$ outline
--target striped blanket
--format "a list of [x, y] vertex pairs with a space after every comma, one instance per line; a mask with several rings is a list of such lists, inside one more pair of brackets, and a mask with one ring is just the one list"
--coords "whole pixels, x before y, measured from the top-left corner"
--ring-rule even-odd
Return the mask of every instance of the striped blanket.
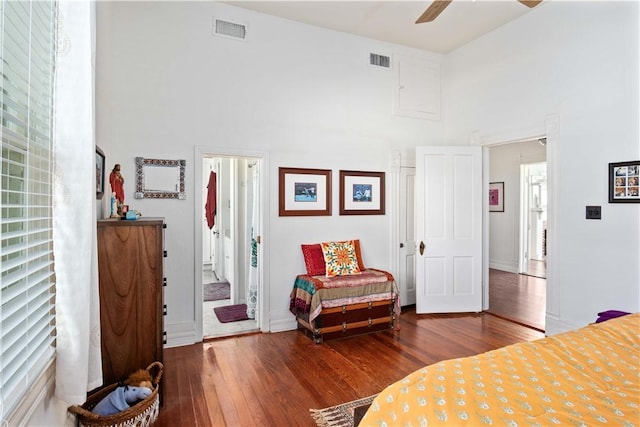
[[295, 280], [293, 289], [290, 295], [290, 311], [295, 315], [302, 313], [309, 313], [309, 320], [310, 324], [318, 316], [323, 308], [334, 307], [363, 302], [379, 301], [389, 299], [395, 299], [394, 311], [398, 314], [400, 313], [400, 306], [398, 290], [394, 278], [389, 272], [375, 269], [367, 269], [358, 274], [331, 277], [321, 276], [298, 275]]

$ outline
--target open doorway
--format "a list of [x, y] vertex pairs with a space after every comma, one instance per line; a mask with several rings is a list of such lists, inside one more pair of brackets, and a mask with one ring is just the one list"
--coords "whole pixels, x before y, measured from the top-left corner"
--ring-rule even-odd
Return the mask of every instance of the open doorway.
[[489, 218], [488, 222], [489, 264], [488, 280], [489, 286], [488, 312], [541, 331], [545, 330], [547, 284], [546, 283], [546, 241], [547, 209], [546, 138], [529, 140], [498, 145], [489, 147], [489, 182], [499, 182], [504, 184], [503, 199], [504, 210], [488, 212]]
[[520, 258], [519, 273], [541, 278], [546, 278], [546, 265], [547, 215], [547, 165], [545, 161], [540, 163], [521, 164], [521, 189]]
[[259, 319], [257, 315], [259, 299], [258, 245], [260, 240], [260, 158], [210, 155], [204, 155], [202, 159], [202, 198], [205, 208], [202, 212], [202, 262], [201, 266], [202, 306], [202, 338], [214, 338], [251, 332], [259, 330]]

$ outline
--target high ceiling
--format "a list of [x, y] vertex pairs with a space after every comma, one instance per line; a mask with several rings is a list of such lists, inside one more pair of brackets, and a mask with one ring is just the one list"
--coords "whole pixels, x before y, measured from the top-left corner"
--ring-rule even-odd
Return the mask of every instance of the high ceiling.
[[[516, 0], [454, 0], [433, 22], [417, 24], [415, 22], [431, 3], [431, 1], [339, 1], [332, 0], [318, 1], [241, 1], [225, 1], [224, 3], [320, 27], [363, 36], [374, 39], [441, 53], [447, 53], [532, 10]], [[543, 3], [536, 7], [545, 7]]]

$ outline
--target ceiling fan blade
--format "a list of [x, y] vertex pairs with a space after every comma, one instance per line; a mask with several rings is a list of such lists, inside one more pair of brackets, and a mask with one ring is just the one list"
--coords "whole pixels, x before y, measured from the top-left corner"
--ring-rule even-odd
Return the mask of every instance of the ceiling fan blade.
[[532, 8], [536, 6], [542, 2], [542, 0], [517, 0], [521, 3], [530, 8]]
[[434, 0], [432, 3], [418, 19], [415, 24], [433, 21], [436, 17], [438, 17], [443, 10], [450, 4], [452, 0]]

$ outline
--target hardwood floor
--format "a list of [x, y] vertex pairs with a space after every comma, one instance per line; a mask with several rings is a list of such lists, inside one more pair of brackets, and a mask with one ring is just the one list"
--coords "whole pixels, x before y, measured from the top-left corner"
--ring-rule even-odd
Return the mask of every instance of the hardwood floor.
[[543, 338], [542, 333], [488, 314], [418, 315], [411, 309], [400, 316], [400, 329], [394, 333], [386, 332], [334, 341], [317, 345], [297, 330], [270, 334], [256, 334], [226, 338], [188, 346], [166, 349], [164, 353], [164, 401], [156, 426], [316, 426], [308, 412], [310, 408], [323, 408], [374, 394], [420, 367], [446, 359], [473, 355], [513, 343]]
[[499, 270], [489, 269], [489, 308], [488, 312], [541, 331], [545, 331], [546, 295], [546, 279], [526, 275], [511, 273]]

